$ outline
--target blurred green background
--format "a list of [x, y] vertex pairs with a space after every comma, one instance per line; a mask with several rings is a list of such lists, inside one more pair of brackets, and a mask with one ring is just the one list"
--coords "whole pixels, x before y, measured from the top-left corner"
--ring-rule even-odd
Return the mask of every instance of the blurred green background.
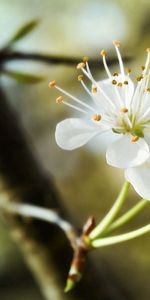
[[[54, 133], [57, 122], [68, 116], [72, 116], [76, 114], [65, 107], [55, 104], [56, 92], [48, 89], [48, 82], [53, 79], [57, 80], [61, 86], [78, 95], [85, 95], [77, 79], [77, 71], [75, 67], [62, 65], [47, 64], [23, 61], [13, 61], [6, 64], [6, 69], [41, 75], [45, 77], [44, 81], [35, 85], [22, 84], [12, 79], [2, 75], [1, 80], [9, 101], [14, 107], [25, 128], [32, 140], [37, 155], [44, 167], [53, 175], [64, 202], [73, 217], [81, 226], [89, 215], [94, 214], [99, 220], [112, 204], [123, 181], [123, 172], [106, 165], [104, 152], [111, 136], [101, 137], [79, 150], [68, 152], [59, 149], [55, 142]], [[119, 39], [122, 43], [122, 54], [133, 58], [129, 65], [134, 68], [133, 76], [139, 72], [139, 68], [145, 61], [146, 54], [145, 49], [150, 46], [150, 0], [102, 1], [78, 0], [74, 1], [64, 0], [6, 0], [0, 0], [0, 49], [4, 47], [20, 26], [33, 19], [39, 19], [40, 23], [33, 32], [13, 45], [14, 50], [25, 52], [36, 52], [42, 54], [49, 54], [60, 56], [79, 57], [79, 62], [83, 56], [87, 55], [92, 58], [99, 58], [99, 51], [104, 48], [114, 57], [115, 52], [112, 46], [112, 40]], [[150, 300], [150, 288], [149, 284], [150, 272], [150, 258], [149, 253], [150, 239], [147, 235], [127, 243], [105, 248], [94, 253], [97, 263], [103, 260], [108, 270], [110, 269], [119, 286], [129, 295], [129, 299]], [[5, 225], [1, 221], [0, 228], [0, 300], [43, 299], [24, 264], [23, 260], [11, 239]], [[139, 216], [127, 225], [124, 229], [131, 229], [147, 223], [149, 219], [150, 208], [148, 206]], [[124, 210], [133, 205], [139, 199], [132, 190], [124, 206]], [[103, 69], [97, 68], [92, 70], [96, 78], [101, 78], [105, 76]], [[113, 66], [114, 71], [119, 66]], [[13, 274], [15, 269], [15, 277]]]

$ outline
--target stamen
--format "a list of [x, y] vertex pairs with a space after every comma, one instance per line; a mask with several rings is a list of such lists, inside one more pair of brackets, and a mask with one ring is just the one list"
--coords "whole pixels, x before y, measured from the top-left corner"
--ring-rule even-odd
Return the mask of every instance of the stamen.
[[150, 107], [148, 107], [144, 114], [142, 114], [138, 121], [139, 123], [142, 119], [143, 121], [147, 116], [148, 114], [149, 116], [150, 111]]
[[117, 81], [116, 80], [112, 80], [112, 84], [115, 85], [117, 84]]
[[84, 62], [80, 62], [77, 66], [77, 69], [81, 69], [85, 67], [85, 63]]
[[138, 120], [139, 123], [142, 119], [143, 121], [146, 116], [147, 116], [148, 112], [147, 114], [147, 109], [149, 109], [149, 96], [150, 88], [145, 88], [145, 93], [144, 91], [142, 103], [143, 104], [142, 107], [140, 114], [140, 116]]
[[143, 72], [145, 70], [145, 66], [142, 65], [141, 68]]
[[144, 77], [143, 74], [141, 75], [136, 77], [136, 79], [139, 83]]
[[120, 41], [114, 41], [113, 43], [115, 47], [117, 54], [119, 62], [121, 72], [122, 76], [125, 76], [124, 72], [124, 68], [122, 58], [120, 53], [119, 48], [121, 44]]
[[71, 108], [78, 111], [88, 115], [88, 114], [89, 113], [84, 110], [76, 106], [71, 104], [66, 101], [62, 101], [62, 103]]
[[63, 103], [64, 104], [69, 107], [74, 109], [85, 114], [88, 114], [86, 111], [76, 106], [71, 104], [66, 101], [62, 100], [65, 99], [61, 96], [60, 96], [56, 98], [56, 103], [59, 104]]
[[[141, 81], [143, 82], [138, 81], [138, 84], [135, 90], [134, 95], [132, 98], [130, 105], [133, 109], [132, 122], [134, 122], [136, 115], [138, 115], [141, 108], [142, 98], [143, 100], [142, 95], [143, 94], [145, 87], [145, 81], [146, 75], [145, 78]], [[133, 106], [134, 104], [135, 106], [135, 107]]]
[[126, 79], [123, 83], [126, 85], [128, 85], [128, 81]]
[[90, 110], [95, 112], [95, 109], [90, 106], [84, 102], [81, 101], [81, 100], [67, 92], [61, 88], [57, 86], [55, 86], [56, 89], [60, 91], [60, 92], [64, 94], [75, 101], [76, 102], [89, 109], [90, 109]]
[[113, 43], [116, 47], [120, 47], [121, 46], [121, 42], [118, 40], [114, 40]]
[[63, 98], [64, 97], [60, 96], [56, 98], [56, 102], [57, 104], [61, 104], [63, 102]]
[[91, 79], [91, 81], [100, 91], [103, 95], [107, 101], [111, 106], [113, 109], [117, 109], [116, 108], [113, 102], [112, 101], [103, 90], [100, 85], [96, 82], [91, 73], [87, 62], [86, 61], [87, 71], [83, 68], [82, 69], [83, 73], [87, 76], [90, 81]]
[[108, 67], [106, 60], [107, 52], [104, 50], [103, 49], [100, 53], [103, 59], [103, 61], [104, 67], [109, 78], [112, 77], [111, 73]]
[[83, 73], [87, 76], [89, 80], [91, 80], [92, 83], [96, 82], [95, 81], [90, 70], [88, 62], [86, 62], [86, 69], [87, 69], [86, 71], [83, 67], [82, 69]]
[[121, 108], [123, 104], [124, 106], [124, 103], [123, 99], [122, 99], [118, 89], [117, 86], [118, 86], [121, 87], [122, 85], [122, 83], [118, 83], [116, 87], [116, 85], [115, 84], [115, 89], [116, 95], [120, 104]]
[[85, 63], [89, 61], [89, 57], [88, 56], [84, 56], [83, 59], [84, 64]]
[[132, 128], [132, 124], [129, 118], [128, 114], [125, 114], [125, 118], [130, 128]]
[[118, 76], [119, 75], [118, 72], [116, 72], [112, 75], [114, 76]]
[[92, 93], [97, 93], [97, 87], [93, 86], [95, 87], [92, 87]]
[[94, 79], [91, 72], [88, 62], [86, 60], [86, 65], [87, 71], [90, 77], [89, 76], [90, 81], [92, 79], [94, 82]]
[[52, 81], [50, 81], [48, 86], [51, 88], [56, 86], [56, 81], [54, 80]]
[[139, 137], [137, 136], [132, 136], [131, 138], [131, 142], [137, 142], [139, 139]]
[[78, 81], [83, 81], [84, 76], [82, 75], [78, 75]]
[[148, 88], [150, 76], [150, 70], [149, 72], [146, 76], [145, 74], [145, 88]]
[[124, 107], [120, 109], [120, 112], [125, 113], [129, 112], [128, 111], [128, 109]]
[[100, 121], [102, 117], [100, 117], [102, 116], [98, 114], [94, 114], [92, 117], [92, 120], [96, 121]]
[[91, 92], [86, 85], [83, 80], [80, 80], [81, 83], [83, 87], [90, 96], [92, 96], [92, 93]]
[[147, 48], [146, 51], [148, 52], [145, 65], [145, 71], [144, 69], [143, 74], [146, 74], [149, 64], [150, 60], [150, 48]]
[[126, 69], [128, 76], [131, 72], [132, 71], [130, 67], [129, 67], [127, 68]]
[[62, 100], [65, 99], [61, 96], [60, 96], [56, 98], [56, 103], [59, 104], [63, 103], [64, 104], [69, 107], [74, 109], [85, 114], [88, 114], [86, 111], [76, 106], [71, 104], [66, 101]]
[[100, 56], [107, 56], [107, 52], [105, 50], [101, 50], [100, 54], [102, 55]]

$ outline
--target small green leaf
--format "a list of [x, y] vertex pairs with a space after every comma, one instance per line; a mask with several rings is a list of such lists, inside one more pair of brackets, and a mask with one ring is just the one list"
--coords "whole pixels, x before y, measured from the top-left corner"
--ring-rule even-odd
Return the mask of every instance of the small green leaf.
[[44, 80], [44, 77], [35, 75], [33, 74], [26, 73], [22, 73], [17, 71], [10, 71], [6, 70], [5, 69], [4, 74], [22, 83], [33, 84], [39, 83], [40, 82]]
[[11, 39], [10, 41], [10, 45], [12, 43], [14, 43], [23, 38], [28, 34], [38, 25], [39, 21], [40, 20], [33, 20], [29, 22], [24, 25], [18, 29], [18, 30]]

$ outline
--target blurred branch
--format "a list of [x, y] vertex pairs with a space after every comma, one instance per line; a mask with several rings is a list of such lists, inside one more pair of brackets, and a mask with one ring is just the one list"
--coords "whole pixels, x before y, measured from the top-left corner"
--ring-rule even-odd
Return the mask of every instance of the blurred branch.
[[[0, 53], [0, 65], [2, 65], [7, 62], [9, 61], [18, 60], [26, 60], [40, 62], [48, 64], [63, 64], [73, 66], [79, 63], [82, 59], [81, 57], [77, 57], [73, 58], [74, 57], [61, 56], [49, 55], [34, 53], [29, 53], [14, 51], [10, 51], [9, 49], [1, 52]], [[98, 69], [99, 67], [103, 67], [103, 64], [101, 59], [92, 58], [91, 60], [90, 58], [90, 64], [93, 68]], [[113, 57], [112, 58], [108, 58], [108, 60], [107, 60], [110, 66], [118, 62], [118, 59]], [[128, 62], [131, 61], [131, 57], [123, 57], [124, 62]]]
[[8, 201], [4, 194], [0, 194], [0, 210], [4, 212], [4, 213], [17, 214], [17, 215], [29, 218], [33, 218], [47, 222], [54, 224], [60, 228], [65, 234], [69, 241], [71, 246], [72, 246], [73, 250], [76, 250], [77, 246], [78, 237], [77, 233], [71, 223], [67, 221], [60, 217], [58, 213], [54, 210], [53, 209], [45, 208], [29, 204], [22, 204]]
[[[86, 273], [82, 281], [79, 285], [69, 296], [65, 295], [62, 291], [71, 257], [71, 248], [62, 230], [56, 226], [48, 223], [15, 215], [7, 214], [5, 217], [10, 225], [10, 229], [13, 237], [22, 251], [26, 261], [36, 278], [46, 300], [60, 300], [73, 299], [100, 300], [122, 300], [127, 298], [122, 296], [122, 292], [110, 272], [101, 262], [99, 266], [95, 266], [92, 262], [88, 263]], [[22, 203], [27, 203], [38, 206], [53, 209], [58, 211], [60, 216], [64, 217], [67, 220], [71, 219], [61, 203], [60, 197], [56, 189], [54, 183], [49, 174], [46, 174], [42, 167], [39, 163], [30, 147], [31, 143], [27, 138], [24, 130], [16, 114], [8, 102], [2, 88], [0, 88], [0, 97], [1, 101], [0, 110], [0, 131], [1, 135], [0, 158], [0, 171], [7, 197], [9, 201], [13, 199]]]

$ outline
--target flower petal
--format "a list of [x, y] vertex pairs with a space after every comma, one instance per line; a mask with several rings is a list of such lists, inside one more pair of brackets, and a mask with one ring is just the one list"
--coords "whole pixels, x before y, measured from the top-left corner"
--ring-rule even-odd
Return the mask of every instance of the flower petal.
[[[111, 100], [116, 106], [117, 107], [121, 107], [121, 101], [122, 103], [122, 107], [127, 106], [125, 107], [129, 108], [131, 100], [133, 96], [134, 90], [134, 85], [132, 81], [129, 77], [130, 76], [124, 76], [124, 77], [120, 74], [117, 76], [112, 76], [111, 78], [97, 82], [98, 83], [100, 87], [104, 92]], [[97, 93], [93, 93], [93, 98], [98, 106], [103, 106], [106, 102], [106, 98], [103, 93], [98, 90]], [[118, 83], [122, 83], [122, 86], [113, 85], [112, 82], [114, 80]], [[126, 80], [128, 83], [129, 84], [123, 84]], [[119, 101], [118, 96], [118, 94], [120, 99]]]
[[120, 168], [128, 168], [136, 166], [141, 164], [146, 161], [149, 156], [149, 148], [145, 140], [144, 139], [140, 139], [136, 142], [131, 142], [131, 136], [130, 134], [126, 134], [124, 135], [123, 135], [109, 146], [107, 150], [106, 155], [107, 163], [113, 166]]
[[144, 138], [149, 146], [150, 148], [150, 129], [148, 128], [147, 127], [144, 131]]
[[138, 167], [132, 168], [127, 169], [125, 172], [125, 176], [127, 180], [131, 183], [138, 194], [142, 197], [148, 200], [150, 200], [150, 159], [148, 159], [144, 164]]
[[104, 132], [106, 129], [102, 126], [97, 126], [93, 123], [91, 122], [92, 125], [90, 125], [85, 121], [81, 119], [77, 118], [68, 118], [70, 119], [66, 119], [61, 122], [57, 124], [56, 129], [55, 136], [57, 144], [62, 148], [66, 150], [72, 150], [80, 147], [87, 143], [88, 141], [98, 134]]

